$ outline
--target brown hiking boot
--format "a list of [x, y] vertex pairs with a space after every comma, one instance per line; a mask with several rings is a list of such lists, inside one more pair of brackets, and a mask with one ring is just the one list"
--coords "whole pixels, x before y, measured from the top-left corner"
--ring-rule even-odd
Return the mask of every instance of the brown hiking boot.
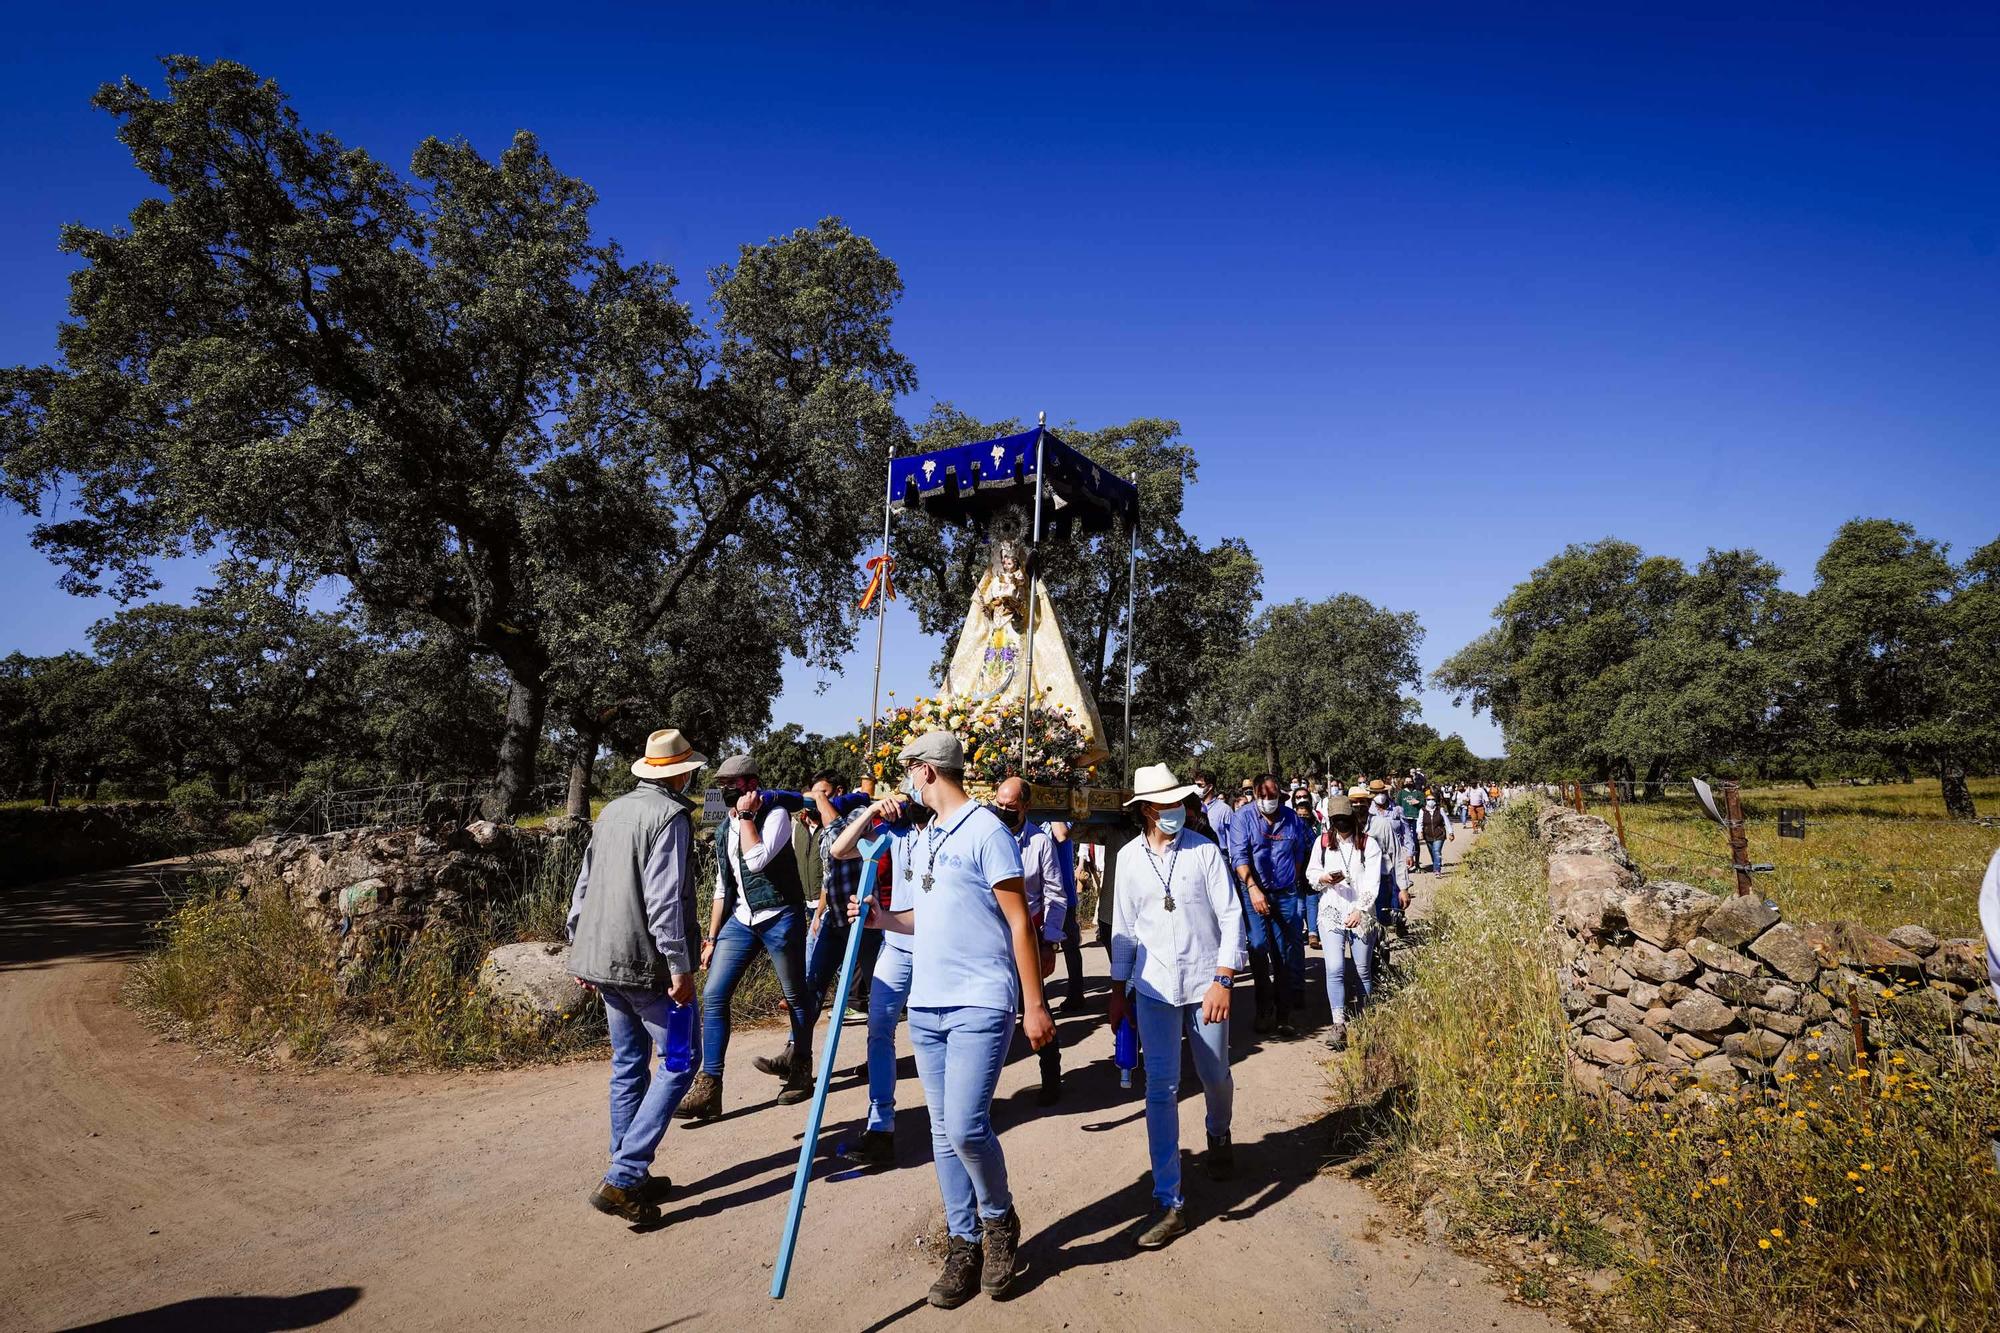
[[927, 1299], [932, 1306], [947, 1309], [957, 1308], [971, 1298], [978, 1289], [981, 1252], [979, 1243], [954, 1236], [948, 1239], [944, 1269], [928, 1292]]
[[784, 1085], [776, 1099], [780, 1105], [793, 1105], [810, 1099], [814, 1093], [815, 1079], [808, 1062], [794, 1058]]
[[981, 1289], [990, 1296], [999, 1297], [1008, 1290], [1018, 1270], [1018, 1247], [1021, 1227], [1017, 1213], [1011, 1208], [1001, 1219], [982, 1219], [983, 1262], [980, 1280]]
[[701, 1071], [695, 1077], [675, 1112], [675, 1118], [694, 1120], [713, 1119], [721, 1113], [722, 1099], [722, 1080]]
[[1182, 1208], [1169, 1208], [1164, 1210], [1146, 1230], [1138, 1236], [1136, 1243], [1142, 1249], [1160, 1249], [1186, 1231], [1184, 1213]]
[[788, 1042], [776, 1057], [757, 1056], [753, 1061], [753, 1066], [761, 1072], [783, 1079], [789, 1077], [793, 1056], [793, 1044]]
[[640, 1197], [638, 1188], [627, 1190], [601, 1181], [589, 1197], [589, 1204], [599, 1211], [637, 1225], [654, 1225], [660, 1221], [661, 1215], [657, 1205]]
[[1217, 1182], [1233, 1179], [1235, 1166], [1231, 1136], [1227, 1133], [1219, 1135], [1213, 1134], [1207, 1135], [1208, 1150], [1205, 1156], [1205, 1164], [1208, 1176]]

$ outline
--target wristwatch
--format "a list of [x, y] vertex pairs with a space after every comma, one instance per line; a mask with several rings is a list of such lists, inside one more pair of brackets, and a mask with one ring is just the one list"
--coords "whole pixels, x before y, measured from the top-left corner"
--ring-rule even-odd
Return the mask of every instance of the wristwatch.
[[1217, 974], [1212, 979], [1214, 984], [1221, 986], [1226, 990], [1232, 989], [1233, 985], [1233, 976], [1228, 976]]
[[739, 810], [734, 811], [737, 818], [754, 821], [757, 817], [757, 812]]

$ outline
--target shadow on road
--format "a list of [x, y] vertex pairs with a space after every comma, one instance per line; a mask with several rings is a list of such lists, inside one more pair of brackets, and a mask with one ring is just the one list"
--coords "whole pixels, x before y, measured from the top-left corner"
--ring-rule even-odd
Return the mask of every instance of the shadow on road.
[[362, 1288], [343, 1285], [290, 1296], [231, 1296], [195, 1298], [76, 1327], [69, 1333], [171, 1333], [177, 1331], [208, 1333], [224, 1329], [242, 1333], [272, 1333], [313, 1327], [347, 1311], [360, 1300]]
[[135, 957], [143, 950], [150, 927], [168, 913], [170, 891], [198, 867], [177, 863], [130, 867], [0, 890], [0, 971], [42, 968], [70, 958], [114, 959]]

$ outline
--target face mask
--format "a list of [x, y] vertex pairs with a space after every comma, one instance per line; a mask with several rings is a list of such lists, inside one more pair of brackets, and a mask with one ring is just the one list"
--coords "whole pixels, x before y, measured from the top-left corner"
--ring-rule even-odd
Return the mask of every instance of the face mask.
[[1256, 803], [1258, 809], [1263, 815], [1270, 816], [1276, 814], [1280, 807], [1280, 801], [1276, 798], [1259, 798]]
[[1428, 810], [1434, 810], [1437, 808], [1437, 804], [1435, 800], [1427, 800], [1424, 807]]
[[1026, 811], [1013, 811], [1001, 810], [997, 812], [1005, 824], [1012, 830], [1018, 832], [1024, 827], [1026, 820]]
[[1156, 818], [1156, 825], [1159, 831], [1171, 837], [1179, 834], [1185, 826], [1186, 812], [1184, 808], [1176, 807], [1159, 811]]
[[925, 804], [921, 785], [914, 773], [906, 777], [903, 787], [904, 793], [908, 795], [910, 799], [920, 806]]

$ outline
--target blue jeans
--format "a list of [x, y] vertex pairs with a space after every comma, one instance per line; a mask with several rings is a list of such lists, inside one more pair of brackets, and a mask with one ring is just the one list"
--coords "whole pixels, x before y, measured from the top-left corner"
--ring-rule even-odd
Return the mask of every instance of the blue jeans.
[[610, 1083], [610, 1167], [604, 1179], [615, 1187], [628, 1188], [645, 1179], [670, 1119], [690, 1085], [701, 1051], [700, 1024], [694, 1026], [695, 1057], [688, 1070], [676, 1074], [662, 1068], [655, 1078], [650, 1067], [656, 1049], [664, 1055], [670, 1003], [664, 993], [600, 985], [612, 1051], [612, 1073]]
[[1279, 989], [1285, 1000], [1280, 1007], [1302, 1011], [1306, 1006], [1305, 973], [1306, 936], [1308, 932], [1307, 896], [1296, 892], [1273, 896], [1271, 921], [1279, 938], [1279, 955], [1283, 971]]
[[[1326, 984], [1331, 1020], [1335, 1025], [1344, 1023], [1349, 992], [1347, 979], [1351, 971], [1357, 978], [1363, 1006], [1373, 995], [1375, 930], [1365, 919], [1359, 929], [1350, 929], [1328, 923], [1322, 927], [1321, 934], [1325, 954]], [[1343, 956], [1351, 949], [1352, 959]]]
[[990, 1118], [991, 1103], [1016, 1023], [1012, 1011], [971, 1006], [909, 1009], [911, 1042], [931, 1121], [934, 1160], [950, 1235], [976, 1241], [979, 1220], [1004, 1218], [1012, 1207], [1005, 1160]]
[[[809, 932], [806, 947], [806, 988], [812, 1008], [808, 1023], [815, 1022], [825, 1003], [829, 988], [836, 982], [848, 942], [849, 924], [843, 919], [836, 919], [837, 908], [830, 906], [818, 929]], [[854, 990], [850, 992], [849, 1001], [865, 991], [882, 933], [878, 930], [864, 933], [856, 961]]]
[[1400, 892], [1394, 872], [1385, 870], [1380, 882], [1375, 907], [1375, 916], [1379, 925], [1387, 926], [1400, 915]]
[[1430, 840], [1425, 845], [1429, 848], [1433, 873], [1441, 873], [1443, 868], [1443, 858], [1444, 840]]
[[1319, 934], [1317, 924], [1322, 894], [1317, 892], [1304, 894], [1306, 908], [1304, 918], [1307, 934]]
[[909, 950], [883, 944], [880, 949], [873, 974], [868, 1006], [867, 1057], [869, 1100], [867, 1130], [881, 1132], [893, 1132], [897, 1081], [895, 1037], [910, 990], [913, 956]]
[[1207, 1133], [1217, 1135], [1229, 1133], [1233, 1108], [1233, 1082], [1228, 1059], [1228, 1023], [1210, 1024], [1203, 1021], [1199, 1004], [1176, 1006], [1140, 993], [1135, 996], [1137, 1024], [1146, 1079], [1145, 1112], [1155, 1200], [1162, 1208], [1183, 1206], [1177, 1101], [1181, 1070], [1181, 1030], [1185, 1030], [1205, 1097]]
[[803, 1060], [805, 1069], [812, 1068], [812, 1025], [814, 1017], [806, 993], [804, 949], [808, 919], [804, 907], [787, 906], [775, 917], [758, 926], [747, 926], [732, 914], [725, 923], [715, 945], [702, 995], [704, 1040], [703, 1073], [720, 1078], [731, 1033], [730, 1009], [734, 990], [757, 948], [769, 955], [788, 1006], [795, 1061]]
[[1251, 973], [1255, 984], [1256, 1007], [1260, 1014], [1273, 1010], [1281, 1018], [1288, 1018], [1291, 1007], [1291, 989], [1283, 983], [1281, 975], [1285, 966], [1280, 911], [1276, 897], [1266, 897], [1272, 909], [1269, 917], [1260, 915], [1252, 908], [1248, 888], [1239, 882], [1238, 894], [1244, 920]]

